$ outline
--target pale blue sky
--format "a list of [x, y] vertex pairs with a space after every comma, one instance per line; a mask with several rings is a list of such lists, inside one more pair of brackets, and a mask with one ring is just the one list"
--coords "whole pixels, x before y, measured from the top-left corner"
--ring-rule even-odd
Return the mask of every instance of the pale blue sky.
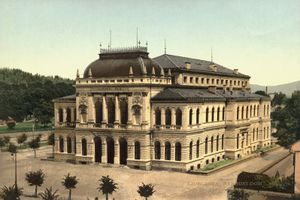
[[139, 27], [139, 33], [142, 44], [148, 41], [150, 56], [154, 57], [163, 53], [164, 39], [167, 39], [167, 53], [210, 60], [210, 49], [213, 47], [214, 61], [230, 68], [239, 68], [240, 72], [251, 75], [251, 83], [266, 85], [273, 85], [300, 80], [300, 0], [209, 0], [205, 1], [185, 0], [121, 1], [91, 1], [77, 0], [27, 1], [0, 0], [0, 67], [19, 68], [26, 71], [46, 75], [58, 75], [74, 79], [77, 67], [82, 72], [89, 63], [98, 58], [99, 45], [100, 41], [106, 47], [109, 40], [109, 30], [112, 29], [112, 47], [134, 46], [136, 39], [136, 27]]

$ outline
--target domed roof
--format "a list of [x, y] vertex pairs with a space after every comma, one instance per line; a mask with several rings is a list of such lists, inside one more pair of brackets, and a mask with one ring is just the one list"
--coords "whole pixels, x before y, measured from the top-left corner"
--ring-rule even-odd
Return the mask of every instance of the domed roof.
[[158, 64], [148, 57], [147, 48], [141, 47], [134, 48], [120, 49], [115, 49], [101, 50], [100, 54], [98, 59], [93, 62], [85, 69], [83, 78], [89, 78], [89, 73], [91, 70], [92, 78], [99, 78], [120, 77], [128, 77], [132, 70], [132, 77], [150, 76], [152, 75], [153, 67], [155, 72], [155, 76], [159, 76], [161, 72], [162, 68]]

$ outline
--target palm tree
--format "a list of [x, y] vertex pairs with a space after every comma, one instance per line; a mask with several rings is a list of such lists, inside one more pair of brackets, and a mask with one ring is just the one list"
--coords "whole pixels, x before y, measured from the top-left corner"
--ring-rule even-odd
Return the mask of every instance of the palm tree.
[[155, 191], [154, 189], [154, 185], [150, 184], [146, 184], [146, 186], [143, 182], [141, 186], [138, 186], [138, 190], [137, 191], [140, 195], [141, 197], [145, 197], [145, 200], [149, 199], [147, 198], [151, 196], [152, 196]]
[[76, 176], [70, 176], [69, 172], [68, 175], [64, 177], [63, 182], [62, 180], [62, 184], [68, 191], [69, 189], [69, 193], [68, 200], [71, 200], [71, 190], [75, 188], [76, 188], [76, 184], [78, 183], [78, 179], [76, 179]]
[[26, 178], [25, 178], [29, 185], [31, 186], [35, 186], [35, 189], [34, 196], [37, 197], [37, 187], [42, 185], [45, 179], [45, 175], [42, 170], [37, 170], [39, 171], [33, 172], [33, 171], [26, 173]]
[[58, 200], [59, 196], [60, 195], [56, 194], [58, 190], [52, 191], [52, 187], [48, 188], [50, 189], [46, 188], [44, 192], [40, 193], [39, 196], [44, 200]]
[[103, 177], [99, 180], [100, 184], [98, 188], [97, 188], [99, 192], [101, 192], [106, 195], [106, 200], [108, 200], [108, 194], [112, 194], [114, 192], [118, 189], [117, 186], [119, 184], [115, 183], [114, 183], [113, 179], [109, 178], [108, 174], [107, 176], [101, 176]]
[[4, 186], [5, 187], [1, 188], [0, 195], [0, 199], [7, 200], [20, 200], [20, 196], [22, 195], [22, 188], [16, 188], [14, 184], [13, 186], [8, 186], [10, 187]]

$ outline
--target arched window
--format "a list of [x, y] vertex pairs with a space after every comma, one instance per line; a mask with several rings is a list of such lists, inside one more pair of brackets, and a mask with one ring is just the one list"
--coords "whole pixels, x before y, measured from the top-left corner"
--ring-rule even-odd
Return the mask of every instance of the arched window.
[[250, 118], [249, 117], [248, 115], [249, 113], [249, 107], [247, 105], [246, 110], [246, 119]]
[[237, 144], [236, 145], [238, 150], [239, 148], [239, 134], [237, 134]]
[[135, 155], [135, 159], [138, 160], [140, 159], [140, 142], [136, 141], [134, 144]]
[[210, 122], [209, 121], [209, 108], [207, 106], [206, 111], [206, 123]]
[[177, 107], [176, 114], [176, 126], [181, 126], [182, 124], [182, 111], [178, 108]]
[[165, 122], [166, 126], [169, 126], [170, 128], [171, 124], [171, 111], [168, 107], [165, 111]]
[[261, 115], [260, 114], [259, 109], [259, 105], [257, 105], [257, 116]]
[[189, 159], [192, 160], [193, 156], [193, 143], [191, 140], [189, 147]]
[[159, 126], [161, 125], [161, 112], [159, 108], [158, 107], [155, 111], [155, 124]]
[[72, 109], [68, 108], [66, 110], [66, 122], [69, 123], [71, 122], [71, 110]]
[[264, 133], [263, 138], [264, 140], [266, 137], [266, 128], [264, 126], [264, 132], [263, 135]]
[[197, 108], [196, 113], [196, 124], [199, 124], [200, 123], [200, 119], [199, 121], [200, 117], [200, 110], [201, 109]]
[[180, 142], [176, 142], [175, 147], [175, 160], [177, 161], [181, 161], [181, 143]]
[[257, 127], [256, 132], [256, 140], [258, 140], [259, 136], [259, 131]]
[[237, 107], [237, 120], [239, 120], [239, 117], [240, 109], [241, 108]]
[[211, 117], [212, 122], [214, 122], [215, 108], [213, 106], [212, 110]]
[[222, 147], [222, 151], [224, 148], [224, 133], [222, 136], [222, 141], [221, 143]]
[[255, 141], [255, 128], [253, 128], [252, 135], [253, 133], [252, 138], [253, 136], [252, 140]]
[[267, 111], [266, 115], [269, 116], [269, 105], [267, 105]]
[[71, 138], [69, 137], [67, 137], [67, 153], [72, 153], [72, 149]]
[[266, 116], [266, 105], [264, 105], [264, 116]]
[[103, 119], [102, 114], [103, 109], [102, 108], [102, 103], [101, 101], [97, 101], [95, 104], [95, 110], [96, 118], [96, 122], [97, 126], [101, 126], [100, 125]]
[[222, 119], [224, 122], [225, 118], [225, 107], [223, 107], [222, 112]]
[[171, 146], [170, 142], [165, 142], [165, 160], [171, 160]]
[[120, 122], [122, 125], [126, 125], [128, 121], [128, 104], [126, 100], [124, 99], [120, 99]]
[[141, 107], [139, 105], [135, 105], [132, 107], [133, 111], [133, 123], [136, 125], [140, 125], [141, 123]]
[[209, 153], [208, 152], [208, 138], [206, 136], [205, 143], [205, 154]]
[[193, 111], [191, 108], [189, 111], [189, 125], [192, 125], [193, 122], [193, 118], [192, 120], [193, 116]]
[[161, 146], [159, 141], [156, 141], [155, 144], [155, 159], [161, 159]]
[[60, 152], [64, 152], [64, 138], [63, 137], [59, 137], [59, 150]]
[[217, 110], [217, 121], [220, 121], [220, 107], [218, 107]]
[[113, 98], [109, 98], [107, 102], [107, 106], [108, 118], [108, 124], [112, 125], [115, 121], [115, 103]]
[[253, 113], [252, 112], [252, 104], [250, 107], [250, 118], [251, 118]]
[[241, 116], [243, 120], [244, 118], [244, 105], [242, 108], [242, 113]]
[[198, 140], [197, 139], [196, 148], [196, 157], [199, 158], [200, 145], [200, 141]]
[[211, 154], [214, 150], [214, 137], [211, 137]]
[[219, 151], [219, 134], [216, 139], [216, 151]]
[[253, 111], [253, 115], [255, 118], [256, 114], [256, 105], [254, 105]]
[[59, 112], [58, 120], [59, 119], [58, 121], [61, 122], [63, 122], [63, 109], [59, 108], [58, 112]]
[[83, 138], [81, 142], [82, 142], [82, 155], [85, 156], [87, 155], [87, 142], [85, 138]]

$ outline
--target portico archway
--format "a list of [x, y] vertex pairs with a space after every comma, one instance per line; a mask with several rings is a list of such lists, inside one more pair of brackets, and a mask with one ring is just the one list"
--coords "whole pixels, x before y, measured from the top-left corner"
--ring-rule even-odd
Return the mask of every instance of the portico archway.
[[125, 138], [120, 138], [119, 142], [120, 152], [120, 164], [125, 165], [127, 164], [128, 151], [127, 149], [128, 147], [127, 142]]
[[115, 155], [114, 148], [114, 142], [113, 138], [109, 137], [108, 136], [106, 143], [107, 141], [107, 163], [109, 163], [113, 164], [114, 162], [114, 153]]
[[102, 162], [102, 143], [101, 138], [97, 136], [97, 137], [94, 138], [94, 143], [95, 151], [94, 156], [95, 162], [100, 163]]

